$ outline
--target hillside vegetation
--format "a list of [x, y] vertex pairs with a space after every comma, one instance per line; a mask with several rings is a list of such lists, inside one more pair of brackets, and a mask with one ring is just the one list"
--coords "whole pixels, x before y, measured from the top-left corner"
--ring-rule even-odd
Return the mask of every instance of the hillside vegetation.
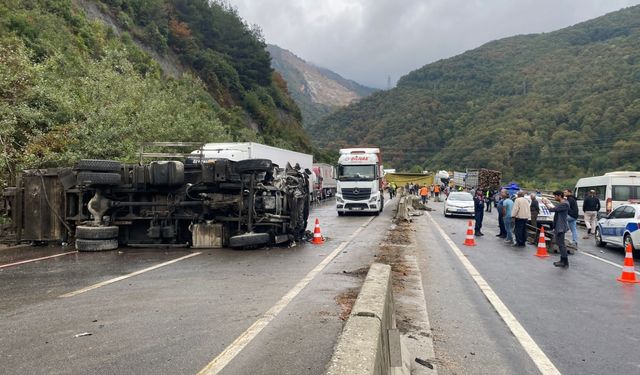
[[386, 164], [396, 168], [409, 169], [416, 166], [426, 169], [488, 168], [502, 170], [506, 179], [516, 179], [536, 186], [570, 184], [576, 177], [614, 170], [640, 170], [640, 5], [551, 33], [518, 36], [491, 42], [455, 57], [427, 65], [403, 77], [395, 89], [377, 93], [328, 117], [309, 130], [320, 147], [337, 148], [347, 145], [381, 145], [385, 154]]
[[[21, 168], [67, 165], [80, 158], [111, 158], [132, 161], [142, 141], [257, 141], [307, 152], [311, 150], [310, 142], [301, 127], [300, 111], [287, 93], [286, 82], [270, 68], [270, 58], [259, 30], [247, 26], [234, 10], [221, 3], [204, 0], [105, 0], [101, 2], [61, 0], [5, 0], [0, 6], [0, 185]], [[179, 60], [184, 73], [175, 78], [163, 72], [159, 64], [140, 48], [141, 43], [161, 56], [170, 55]], [[82, 7], [89, 5], [97, 9], [107, 18], [115, 21], [117, 27], [106, 26], [104, 22], [88, 20]]]

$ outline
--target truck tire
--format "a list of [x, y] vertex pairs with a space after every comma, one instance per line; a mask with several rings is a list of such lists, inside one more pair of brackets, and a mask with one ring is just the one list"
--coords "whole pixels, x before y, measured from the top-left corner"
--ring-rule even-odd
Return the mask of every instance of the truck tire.
[[93, 240], [116, 239], [118, 236], [119, 230], [119, 226], [105, 226], [101, 227], [85, 226], [77, 226], [75, 234], [77, 239], [89, 239]]
[[105, 251], [114, 250], [118, 248], [118, 241], [115, 239], [98, 240], [84, 239], [76, 239], [75, 243], [75, 247], [78, 251], [85, 252], [90, 252]]
[[92, 186], [96, 185], [113, 186], [121, 184], [121, 177], [119, 173], [99, 172], [94, 172], [82, 171], [77, 174], [77, 184], [79, 185]]
[[119, 172], [121, 169], [121, 163], [116, 161], [111, 160], [89, 159], [82, 159], [77, 162], [76, 166], [76, 170], [87, 171], [112, 172]]
[[236, 169], [238, 173], [243, 174], [248, 173], [265, 172], [271, 170], [273, 167], [271, 160], [265, 159], [249, 159], [245, 160], [241, 160], [236, 163]]

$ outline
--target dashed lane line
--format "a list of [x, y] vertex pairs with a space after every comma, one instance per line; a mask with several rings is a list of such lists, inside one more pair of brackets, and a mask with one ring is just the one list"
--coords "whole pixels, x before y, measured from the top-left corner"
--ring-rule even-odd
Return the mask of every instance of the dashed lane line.
[[371, 217], [354, 232], [347, 240], [343, 242], [290, 290], [273, 306], [266, 312], [206, 366], [198, 372], [198, 375], [209, 375], [218, 374], [283, 310], [334, 258], [343, 251], [346, 246], [358, 235], [366, 228], [375, 217]]
[[67, 252], [38, 258], [21, 261], [7, 264], [0, 265], [0, 269], [5, 268], [11, 267], [23, 264], [49, 259], [77, 253], [77, 251], [73, 251], [71, 252]]
[[197, 253], [192, 253], [185, 256], [150, 267], [125, 275], [101, 282], [69, 293], [64, 294], [59, 296], [61, 298], [66, 298], [75, 296], [108, 285], [142, 274], [183, 260], [196, 256], [201, 254], [201, 252], [195, 252]]
[[543, 375], [552, 374], [560, 374], [560, 372], [528, 333], [476, 269], [457, 246], [427, 211], [427, 214], [434, 226], [440, 233], [459, 260], [497, 312]]

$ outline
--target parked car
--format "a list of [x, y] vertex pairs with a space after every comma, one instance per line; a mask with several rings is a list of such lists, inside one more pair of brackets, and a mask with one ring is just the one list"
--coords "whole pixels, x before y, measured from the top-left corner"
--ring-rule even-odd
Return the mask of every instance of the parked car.
[[[553, 228], [554, 213], [550, 212], [548, 208], [554, 207], [554, 202], [552, 201], [549, 202], [548, 205], [545, 205], [541, 197], [536, 197], [540, 208], [540, 212], [537, 218], [537, 225], [544, 225], [550, 227], [548, 228]], [[530, 205], [531, 201], [530, 196], [525, 196]], [[531, 221], [529, 220], [528, 224], [531, 224]], [[547, 206], [549, 205], [552, 207]]]
[[465, 216], [474, 216], [474, 204], [473, 197], [470, 193], [466, 192], [451, 192], [447, 198], [444, 203], [444, 216], [447, 217], [452, 215]]
[[603, 247], [607, 244], [624, 247], [627, 244], [631, 244], [636, 256], [640, 254], [640, 230], [638, 230], [640, 225], [640, 204], [624, 204], [619, 206], [615, 209], [605, 218], [600, 219], [595, 230], [595, 240], [598, 247]]

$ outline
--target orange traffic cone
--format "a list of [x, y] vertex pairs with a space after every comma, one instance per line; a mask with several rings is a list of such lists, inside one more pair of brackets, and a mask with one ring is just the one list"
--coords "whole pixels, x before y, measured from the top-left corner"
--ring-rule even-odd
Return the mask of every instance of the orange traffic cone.
[[546, 246], [546, 241], [544, 231], [544, 227], [540, 227], [540, 234], [538, 244], [537, 252], [535, 255], [539, 257], [549, 257]]
[[640, 281], [636, 279], [636, 276], [634, 266], [631, 244], [626, 244], [626, 253], [623, 268], [622, 274], [617, 280], [621, 282], [630, 283], [640, 283]]
[[469, 224], [466, 235], [466, 240], [465, 238], [464, 245], [467, 246], [474, 246], [476, 245], [475, 241], [473, 224], [472, 220], [469, 220]]
[[313, 241], [312, 239], [311, 243], [316, 244], [323, 244], [324, 242], [324, 240], [321, 234], [319, 222], [319, 221], [316, 217], [314, 232], [313, 237]]

